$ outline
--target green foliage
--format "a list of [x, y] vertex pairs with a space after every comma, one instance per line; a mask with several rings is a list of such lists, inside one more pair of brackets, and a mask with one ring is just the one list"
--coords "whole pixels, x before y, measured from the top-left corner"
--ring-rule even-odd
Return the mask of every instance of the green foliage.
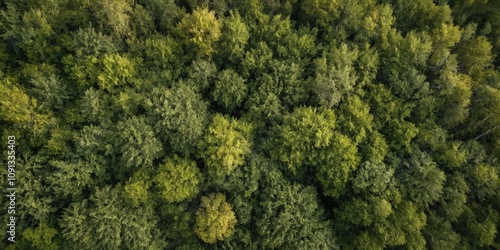
[[54, 250], [59, 249], [59, 244], [53, 237], [59, 232], [53, 228], [46, 225], [40, 225], [34, 229], [30, 228], [26, 229], [23, 233], [23, 237], [30, 241], [33, 248], [39, 249]]
[[126, 248], [165, 247], [165, 243], [159, 236], [156, 226], [158, 220], [152, 212], [151, 208], [145, 207], [133, 208], [124, 202], [123, 197], [123, 189], [119, 186], [112, 188], [108, 186], [103, 188], [99, 188], [92, 194], [90, 198], [79, 202], [72, 203], [64, 213], [60, 220], [60, 224], [63, 230], [63, 234], [67, 239], [71, 241], [69, 246], [79, 246], [88, 249], [104, 248], [111, 249]]
[[131, 176], [124, 187], [124, 197], [129, 201], [130, 201], [133, 207], [138, 207], [147, 202], [151, 197], [149, 190], [152, 186], [150, 174], [147, 168], [141, 168]]
[[322, 186], [323, 194], [335, 198], [346, 192], [345, 186], [351, 173], [357, 169], [360, 161], [356, 146], [353, 141], [346, 136], [339, 133], [336, 133], [330, 146], [321, 151], [317, 162], [312, 165], [316, 165], [316, 178]]
[[199, 59], [193, 61], [191, 66], [188, 70], [188, 77], [194, 84], [194, 88], [198, 90], [203, 91], [207, 89], [215, 80], [217, 75], [217, 70], [216, 66], [213, 62]]
[[360, 144], [359, 149], [362, 156], [365, 161], [369, 161], [375, 163], [382, 162], [388, 153], [388, 146], [386, 140], [383, 135], [378, 132], [377, 130], [372, 133], [368, 134], [366, 140]]
[[490, 166], [486, 164], [478, 164], [477, 166], [471, 166], [468, 170], [468, 175], [470, 176], [472, 184], [474, 188], [474, 196], [483, 201], [486, 197], [491, 197], [497, 193], [499, 188], [499, 176], [497, 172], [497, 168]]
[[429, 216], [427, 222], [427, 224], [424, 230], [425, 236], [426, 234], [427, 242], [428, 246], [432, 249], [457, 249], [460, 243], [461, 238], [459, 234], [454, 231], [450, 222], [443, 218], [438, 217], [434, 216]]
[[84, 92], [79, 104], [79, 108], [78, 112], [81, 117], [82, 118], [76, 117], [70, 119], [78, 122], [80, 119], [92, 123], [105, 123], [110, 121], [112, 116], [113, 116], [113, 112], [110, 99], [108, 95], [106, 95], [104, 91], [93, 88], [90, 88]]
[[211, 244], [225, 239], [231, 237], [237, 221], [234, 213], [231, 204], [227, 203], [225, 195], [221, 193], [214, 194], [213, 193], [201, 198], [201, 203], [196, 213], [196, 220], [194, 228], [194, 231], [203, 242]]
[[73, 198], [73, 200], [78, 200], [82, 198], [84, 191], [93, 188], [93, 185], [97, 183], [96, 179], [101, 179], [104, 173], [104, 169], [99, 162], [91, 161], [75, 160], [70, 162], [58, 161], [50, 161], [49, 164], [57, 170], [51, 175], [47, 177], [47, 181], [50, 185], [54, 193], [60, 196]]
[[[500, 1], [486, 0], [383, 0], [246, 0], [78, 0], [5, 0], [0, 2], [0, 127], [6, 164], [14, 167], [0, 169], [3, 176], [16, 174], [16, 242], [0, 241], [0, 249], [422, 249], [500, 249], [499, 237], [500, 81], [499, 61], [500, 45]], [[0, 186], [9, 187], [9, 178], [0, 178]], [[12, 214], [4, 213], [1, 217], [7, 221]]]
[[185, 16], [182, 19], [176, 26], [175, 30], [179, 37], [183, 39], [186, 46], [190, 47], [194, 47], [197, 54], [202, 57], [205, 56], [210, 56], [214, 51], [214, 45], [221, 37], [221, 25], [218, 19], [216, 18], [215, 13], [205, 8], [201, 9], [195, 9], [192, 13]]
[[90, 56], [97, 56], [102, 55], [108, 53], [116, 53], [119, 51], [119, 47], [116, 42], [112, 37], [96, 31], [92, 26], [88, 28], [81, 28], [71, 34], [72, 39], [68, 43], [68, 49], [74, 52], [77, 57]]
[[483, 208], [482, 210], [473, 211], [477, 208], [477, 204], [473, 204], [473, 206], [467, 209], [462, 216], [462, 227], [459, 228], [459, 230], [464, 231], [469, 243], [472, 247], [478, 248], [492, 246], [494, 242], [497, 231], [497, 224], [499, 220], [499, 215], [498, 211], [493, 209], [490, 207]]
[[25, 59], [33, 63], [37, 63], [45, 61], [49, 61], [55, 59], [54, 57], [60, 50], [59, 46], [54, 46], [54, 39], [55, 32], [50, 22], [49, 22], [47, 13], [37, 8], [33, 8], [29, 10], [20, 10], [11, 4], [7, 4], [7, 9], [2, 11], [0, 16], [3, 24], [2, 38], [12, 50], [17, 59]]
[[358, 50], [356, 49], [350, 51], [347, 44], [343, 44], [338, 48], [333, 48], [328, 57], [325, 55], [315, 60], [315, 69], [316, 76], [312, 88], [313, 92], [317, 95], [318, 103], [329, 108], [338, 104], [343, 97], [352, 92], [358, 78], [353, 67], [353, 62], [358, 56]]
[[301, 5], [302, 10], [307, 17], [316, 22], [318, 26], [324, 29], [328, 29], [331, 24], [340, 16], [340, 0], [331, 1], [327, 0], [307, 0], [302, 2], [302, 7]]
[[216, 81], [215, 80], [214, 89], [212, 95], [214, 100], [225, 108], [229, 111], [232, 111], [239, 107], [245, 98], [247, 93], [247, 86], [244, 79], [239, 76], [235, 71], [230, 69], [227, 69], [220, 72]]
[[117, 129], [119, 132], [119, 138], [116, 143], [121, 155], [122, 161], [125, 167], [131, 168], [150, 167], [153, 165], [153, 161], [161, 156], [162, 150], [162, 146], [159, 140], [155, 136], [152, 127], [148, 125], [143, 117], [134, 117], [117, 123]]
[[441, 90], [440, 94], [443, 101], [439, 105], [442, 116], [442, 122], [445, 127], [452, 127], [465, 121], [468, 116], [468, 107], [470, 103], [470, 99], [472, 94], [472, 84], [471, 79], [468, 75], [460, 74], [456, 74], [449, 72], [445, 72], [441, 74], [440, 78], [437, 82]]
[[53, 110], [59, 110], [63, 109], [66, 103], [65, 102], [70, 99], [70, 95], [67, 84], [57, 75], [52, 74], [46, 77], [42, 76], [31, 79], [31, 84], [33, 87], [34, 96], [39, 102], [42, 105]]
[[445, 215], [449, 221], [456, 221], [461, 214], [464, 210], [466, 206], [468, 194], [470, 189], [463, 175], [459, 174], [454, 174], [456, 175], [450, 176], [448, 174], [444, 189], [439, 202], [441, 206], [438, 211], [442, 211], [443, 215]]
[[295, 109], [293, 113], [289, 114], [284, 117], [283, 125], [276, 126], [276, 138], [271, 151], [271, 156], [275, 159], [284, 162], [292, 172], [296, 172], [304, 164], [311, 164], [317, 157], [318, 151], [327, 147], [331, 144], [335, 134], [334, 130], [335, 126], [336, 117], [332, 110], [324, 109], [318, 110], [311, 108], [304, 107]]
[[432, 204], [439, 199], [443, 192], [443, 185], [446, 178], [445, 174], [437, 166], [427, 154], [416, 151], [412, 156], [410, 160], [403, 163], [403, 165], [398, 170], [397, 175], [401, 181], [402, 191], [406, 194], [408, 198], [412, 199], [415, 203], [426, 207]]
[[370, 113], [370, 109], [368, 105], [362, 102], [358, 95], [353, 95], [348, 97], [346, 101], [341, 104], [340, 107], [339, 123], [343, 125], [342, 128], [342, 132], [347, 135], [351, 138], [354, 138], [355, 143], [358, 143], [365, 139], [368, 133], [372, 132], [372, 123], [373, 117]]
[[251, 147], [252, 143], [251, 138], [252, 127], [251, 124], [232, 118], [226, 117], [216, 113], [203, 140], [200, 144], [201, 154], [209, 172], [216, 176], [224, 176], [231, 173], [238, 167], [244, 164], [246, 158], [251, 151]]
[[171, 158], [169, 158], [158, 168], [158, 172], [153, 179], [159, 190], [161, 195], [161, 198], [168, 202], [179, 202], [191, 199], [197, 195], [199, 191], [201, 183], [203, 182], [202, 176], [200, 171], [196, 166], [195, 162], [190, 160], [181, 158], [175, 155]]
[[111, 91], [117, 86], [122, 85], [126, 83], [130, 83], [131, 79], [136, 73], [136, 69], [135, 62], [129, 59], [118, 54], [105, 54], [102, 60], [102, 70], [97, 77], [97, 82], [99, 87], [106, 90]]
[[228, 60], [235, 61], [243, 57], [245, 51], [245, 47], [250, 36], [249, 28], [247, 26], [243, 21], [239, 13], [230, 12], [230, 17], [223, 20], [223, 26], [221, 31], [220, 44], [220, 48], [219, 50], [224, 57], [230, 59]]
[[476, 74], [492, 64], [493, 57], [491, 53], [492, 46], [486, 37], [481, 36], [467, 41], [460, 47], [459, 53], [461, 63], [465, 72], [472, 75]]
[[353, 186], [355, 192], [364, 192], [368, 191], [374, 194], [378, 194], [383, 192], [386, 188], [394, 174], [394, 169], [386, 167], [384, 163], [378, 163], [364, 162], [357, 170], [352, 182]]
[[431, 65], [440, 66], [445, 62], [450, 55], [450, 50], [453, 46], [459, 42], [461, 34], [459, 27], [451, 24], [442, 23], [441, 26], [437, 27], [432, 31], [432, 35], [434, 51], [429, 59]]
[[397, 21], [396, 26], [404, 32], [409, 32], [413, 26], [419, 29], [426, 30], [431, 29], [444, 23], [451, 21], [451, 8], [447, 5], [437, 5], [431, 0], [427, 0], [411, 2], [398, 0], [394, 3], [394, 12]]
[[155, 30], [153, 17], [150, 14], [142, 5], [136, 4], [135, 4], [131, 13], [130, 14], [130, 24], [132, 32], [138, 36], [139, 37], [146, 37], [152, 34]]
[[285, 180], [279, 171], [275, 170], [271, 170], [266, 174], [265, 181], [265, 187], [261, 195], [262, 201], [257, 208], [257, 219], [256, 223], [258, 236], [261, 240], [262, 247], [273, 249], [278, 248], [307, 249], [338, 249], [329, 222], [323, 220], [323, 211], [319, 204], [316, 192], [312, 187], [305, 187], [299, 184], [291, 183]]
[[4, 78], [0, 80], [0, 115], [1, 119], [12, 123], [24, 129], [32, 131], [35, 135], [39, 135], [47, 130], [52, 122], [52, 112], [48, 111], [43, 112], [36, 99], [33, 98], [26, 94], [24, 90], [14, 83], [13, 84], [14, 79]]
[[178, 55], [181, 50], [181, 47], [178, 42], [168, 35], [167, 37], [161, 36], [150, 36], [145, 40], [144, 45], [144, 64], [152, 68], [156, 68], [164, 70], [169, 70], [172, 78], [173, 78], [179, 74], [178, 71], [179, 60]]
[[120, 36], [124, 36], [129, 35], [130, 31], [129, 23], [130, 17], [129, 13], [132, 9], [130, 1], [126, 0], [106, 0], [102, 1], [92, 0], [90, 3], [90, 7], [96, 18], [98, 23], [99, 24], [106, 27], [107, 31], [114, 35]]
[[340, 209], [336, 211], [341, 221], [348, 221], [353, 224], [357, 225], [368, 226], [374, 223], [378, 223], [383, 222], [387, 217], [393, 213], [393, 209], [390, 202], [382, 198], [373, 196], [368, 198], [368, 200], [363, 200], [355, 198], [352, 201], [344, 202]]
[[194, 89], [194, 88], [180, 81], [170, 89], [162, 88], [154, 88], [150, 99], [151, 105], [150, 110], [155, 117], [157, 122], [154, 127], [155, 132], [168, 142], [170, 147], [176, 152], [188, 155], [195, 152], [195, 146], [202, 137], [205, 128], [208, 122], [207, 104]]

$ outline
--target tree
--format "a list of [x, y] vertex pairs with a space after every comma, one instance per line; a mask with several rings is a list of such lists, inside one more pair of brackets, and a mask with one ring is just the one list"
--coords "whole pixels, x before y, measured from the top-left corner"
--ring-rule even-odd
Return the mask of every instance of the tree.
[[201, 198], [201, 203], [196, 213], [196, 220], [194, 228], [194, 231], [200, 239], [206, 243], [212, 244], [230, 237], [232, 234], [237, 221], [234, 213], [231, 204], [227, 203], [225, 195], [221, 193], [215, 194], [213, 193]]
[[260, 201], [256, 208], [256, 231], [261, 243], [261, 248], [280, 249], [336, 249], [338, 247], [329, 222], [324, 220], [324, 212], [320, 206], [315, 190], [311, 187], [305, 187], [296, 183], [291, 183], [284, 179], [281, 173], [277, 169], [272, 169], [265, 175], [263, 184], [266, 186], [260, 196]]
[[443, 65], [451, 54], [450, 50], [453, 46], [459, 42], [461, 34], [459, 27], [452, 24], [442, 23], [441, 25], [432, 30], [433, 48], [434, 52], [429, 59], [429, 63], [433, 66], [439, 66]]
[[458, 233], [454, 231], [452, 226], [450, 222], [444, 218], [439, 217], [434, 215], [432, 215], [427, 218], [427, 224], [424, 229], [424, 233], [426, 237], [427, 246], [433, 249], [457, 249], [460, 243], [461, 237]]
[[105, 169], [99, 162], [91, 161], [87, 161], [78, 159], [67, 161], [53, 160], [48, 163], [56, 170], [46, 178], [50, 186], [54, 193], [63, 197], [68, 197], [75, 201], [81, 200], [86, 192], [93, 189], [96, 185], [101, 184], [104, 179]]
[[71, 33], [71, 37], [66, 47], [66, 48], [74, 53], [76, 57], [80, 58], [87, 56], [93, 56], [97, 57], [105, 54], [109, 54], [118, 53], [120, 48], [115, 39], [111, 36], [102, 33], [97, 31], [92, 26], [87, 28], [81, 28]]
[[219, 73], [217, 80], [215, 81], [214, 88], [212, 94], [214, 100], [221, 105], [228, 111], [233, 111], [241, 105], [247, 94], [247, 86], [244, 79], [239, 76], [234, 70], [230, 69], [225, 69]]
[[379, 43], [381, 47], [388, 47], [388, 34], [391, 32], [395, 19], [391, 5], [387, 4], [379, 4], [374, 7], [370, 15], [366, 16], [364, 20], [364, 24], [360, 30], [361, 35], [366, 32], [366, 36], [371, 38]]
[[386, 188], [391, 181], [394, 173], [394, 169], [386, 167], [385, 163], [380, 163], [364, 162], [356, 171], [352, 181], [354, 191], [358, 193], [367, 192], [374, 194], [381, 194]]
[[223, 20], [223, 26], [221, 32], [220, 45], [219, 43], [220, 50], [219, 48], [220, 53], [218, 53], [233, 62], [238, 62], [236, 61], [242, 59], [245, 51], [245, 47], [250, 36], [249, 29], [242, 19], [239, 13], [230, 11], [230, 16]]
[[217, 67], [213, 62], [199, 59], [197, 59], [192, 62], [192, 65], [188, 69], [187, 73], [189, 78], [194, 85], [193, 87], [197, 90], [201, 91], [205, 91], [207, 88], [212, 86], [215, 81], [217, 77]]
[[369, 161], [375, 163], [382, 162], [388, 154], [389, 150], [386, 139], [381, 133], [377, 131], [373, 131], [373, 132], [368, 134], [366, 140], [361, 143], [358, 147], [364, 161]]
[[130, 202], [133, 207], [139, 207], [149, 202], [152, 197], [150, 190], [153, 185], [151, 176], [153, 171], [148, 168], [140, 168], [129, 178], [124, 186], [124, 197]]
[[402, 99], [395, 96], [392, 91], [383, 85], [379, 84], [374, 85], [369, 85], [370, 110], [374, 117], [373, 124], [374, 129], [379, 130], [386, 139], [388, 145], [391, 150], [406, 150], [410, 148], [410, 142], [417, 134], [418, 130], [414, 124], [405, 120], [411, 114], [414, 104], [406, 102]]
[[373, 117], [371, 113], [368, 105], [362, 101], [360, 97], [356, 95], [349, 95], [346, 99], [340, 106], [339, 119], [338, 123], [340, 124], [341, 130], [344, 134], [349, 136], [351, 138], [357, 143], [359, 143], [366, 138], [368, 133], [372, 132], [372, 123]]
[[147, 124], [144, 117], [133, 117], [126, 120], [118, 122], [116, 127], [119, 134], [116, 145], [121, 155], [121, 159], [125, 166], [126, 167], [130, 168], [153, 167], [153, 161], [162, 155], [162, 146], [160, 141], [156, 138], [152, 127]]
[[118, 54], [105, 54], [102, 60], [102, 68], [100, 72], [97, 77], [97, 82], [98, 86], [107, 91], [112, 92], [118, 86], [132, 83], [132, 79], [136, 73], [137, 62], [125, 56], [122, 56]]
[[464, 44], [459, 47], [459, 59], [464, 72], [473, 75], [477, 74], [492, 64], [493, 57], [491, 52], [492, 46], [486, 37], [480, 35], [479, 37], [465, 41]]
[[314, 21], [318, 26], [327, 31], [331, 31], [331, 26], [336, 20], [340, 15], [340, 0], [331, 1], [323, 0], [307, 0], [302, 2], [301, 8], [307, 18]]
[[360, 159], [355, 143], [345, 135], [339, 133], [335, 133], [334, 138], [329, 146], [319, 152], [320, 153], [316, 161], [312, 164], [316, 169], [316, 178], [322, 186], [322, 190], [324, 195], [336, 198], [345, 193], [345, 187], [352, 172], [358, 168]]
[[337, 215], [340, 222], [348, 222], [357, 225], [367, 227], [373, 224], [382, 223], [387, 219], [387, 217], [393, 213], [393, 208], [390, 202], [380, 197], [374, 196], [368, 196], [364, 199], [356, 198], [343, 202], [335, 211]]
[[180, 73], [181, 69], [179, 67], [182, 61], [181, 55], [183, 51], [180, 45], [179, 41], [175, 40], [173, 37], [169, 36], [152, 35], [147, 37], [143, 45], [143, 54], [144, 60], [143, 64], [145, 65], [154, 72], [160, 71], [168, 76], [166, 78], [170, 81], [177, 78]]
[[492, 166], [488, 164], [483, 163], [479, 163], [468, 167], [467, 171], [470, 183], [473, 188], [472, 191], [472, 195], [480, 200], [484, 200], [489, 197], [493, 197], [498, 191], [500, 187], [500, 182], [499, 175], [497, 171], [498, 168]]
[[171, 33], [174, 29], [176, 24], [185, 14], [185, 10], [177, 5], [174, 0], [142, 0], [138, 1], [151, 15], [155, 24], [156, 31], [163, 33]]
[[119, 37], [127, 36], [130, 32], [130, 28], [129, 24], [130, 18], [129, 12], [133, 10], [128, 0], [109, 0], [99, 1], [93, 0], [90, 2], [90, 6], [99, 24], [106, 27], [108, 32]]
[[79, 246], [88, 249], [97, 249], [142, 248], [152, 247], [163, 249], [166, 245], [156, 228], [158, 220], [154, 214], [152, 208], [147, 206], [142, 206], [138, 208], [133, 208], [127, 204], [123, 198], [123, 189], [120, 185], [113, 188], [107, 186], [103, 188], [97, 188], [90, 198], [77, 202], [72, 203], [66, 210], [60, 219], [60, 224], [63, 235], [68, 242], [68, 246]]
[[231, 173], [236, 168], [244, 164], [246, 158], [251, 151], [252, 140], [251, 142], [252, 125], [250, 124], [233, 118], [227, 117], [217, 113], [214, 117], [203, 140], [199, 145], [202, 152], [201, 155], [210, 173], [215, 176], [224, 176]]
[[[327, 57], [326, 53], [321, 57], [314, 61], [315, 69], [315, 77], [312, 88], [318, 99], [318, 104], [330, 108], [338, 104], [343, 97], [348, 95], [354, 88], [358, 77], [356, 72], [354, 71], [353, 64], [357, 58], [359, 53], [356, 47], [350, 49], [347, 44], [343, 43], [337, 48], [333, 47], [330, 54]], [[340, 61], [339, 58], [343, 58]]]
[[130, 23], [131, 29], [133, 33], [135, 36], [142, 37], [147, 37], [153, 33], [155, 29], [153, 17], [142, 5], [138, 4], [134, 4], [132, 12], [130, 14]]
[[33, 86], [31, 90], [34, 96], [40, 104], [50, 109], [55, 111], [59, 111], [63, 110], [71, 96], [70, 91], [71, 91], [59, 76], [54, 74], [49, 75], [45, 76], [40, 75], [31, 79], [30, 81], [32, 86]]
[[54, 121], [52, 117], [52, 112], [44, 110], [38, 104], [37, 100], [26, 94], [24, 90], [14, 83], [14, 79], [8, 78], [0, 79], [0, 117], [4, 120], [12, 123], [16, 126], [20, 127], [29, 131], [31, 130], [35, 135], [39, 135], [45, 132]]
[[468, 75], [452, 73], [448, 71], [441, 74], [439, 80], [437, 80], [438, 87], [440, 90], [441, 101], [438, 106], [441, 114], [441, 123], [447, 128], [453, 127], [465, 121], [469, 114], [468, 110], [472, 93], [472, 80]]
[[196, 54], [202, 57], [209, 56], [215, 52], [214, 45], [220, 38], [221, 34], [221, 25], [215, 16], [215, 13], [205, 8], [201, 9], [195, 9], [192, 13], [185, 16], [182, 19], [177, 25], [175, 29], [176, 34], [182, 39], [184, 40], [184, 44], [188, 47], [194, 47]]
[[464, 138], [476, 140], [488, 143], [490, 149], [495, 149], [495, 141], [500, 130], [498, 130], [500, 123], [500, 112], [498, 112], [500, 105], [500, 89], [495, 84], [497, 78], [495, 74], [485, 73], [486, 77], [483, 80], [483, 84], [479, 84], [474, 87], [471, 99], [470, 111], [470, 116], [463, 129], [460, 133]]
[[197, 195], [200, 190], [200, 187], [203, 181], [203, 178], [200, 171], [196, 166], [195, 162], [188, 159], [183, 159], [176, 155], [173, 156], [166, 159], [164, 164], [159, 167], [156, 175], [153, 179], [161, 194], [161, 198], [168, 202], [179, 202], [192, 199]]
[[96, 89], [92, 87], [84, 92], [82, 97], [78, 103], [77, 108], [74, 115], [68, 115], [69, 122], [75, 122], [73, 121], [83, 122], [85, 121], [92, 124], [99, 124], [108, 123], [114, 115], [114, 112], [112, 102], [110, 96], [106, 94], [103, 90]]
[[290, 63], [283, 61], [273, 60], [269, 63], [272, 70], [272, 75], [263, 74], [265, 75], [260, 79], [261, 83], [258, 91], [262, 91], [275, 93], [286, 107], [290, 110], [294, 107], [305, 104], [308, 97], [308, 83], [302, 79], [303, 70], [301, 68], [299, 64], [294, 63]]
[[60, 243], [57, 238], [58, 231], [50, 226], [42, 224], [35, 228], [30, 228], [26, 229], [23, 233], [23, 237], [31, 242], [31, 247], [38, 249], [55, 250], [60, 248]]
[[183, 82], [179, 82], [170, 89], [162, 88], [154, 88], [150, 96], [150, 103], [148, 107], [150, 113], [155, 119], [154, 131], [164, 140], [168, 142], [168, 147], [172, 149], [176, 152], [187, 156], [195, 153], [195, 146], [202, 138], [204, 130], [208, 122], [207, 104], [192, 86], [187, 85]]
[[415, 2], [407, 2], [399, 0], [394, 1], [394, 14], [396, 18], [396, 27], [403, 32], [408, 32], [413, 29], [424, 30], [429, 30], [439, 26], [443, 23], [451, 22], [451, 10], [449, 6], [445, 4], [443, 5], [439, 5], [430, 0], [426, 0]]
[[478, 209], [481, 205], [475, 203], [471, 203], [465, 210], [461, 217], [461, 220], [458, 229], [461, 234], [464, 235], [469, 247], [474, 248], [481, 248], [493, 246], [495, 243], [495, 238], [497, 231], [497, 227], [499, 219], [499, 215], [498, 211], [489, 206]]
[[397, 178], [401, 180], [400, 184], [402, 192], [410, 199], [414, 201], [417, 204], [426, 208], [431, 205], [439, 199], [443, 192], [443, 187], [446, 176], [442, 170], [440, 170], [430, 156], [422, 152], [416, 151], [412, 155], [408, 161], [403, 162], [403, 164], [396, 173]]
[[[22, 9], [16, 6], [12, 3], [6, 3], [5, 11], [2, 9], [1, 22], [6, 24], [2, 26], [2, 38], [11, 50], [11, 55], [17, 60], [28, 61], [32, 63], [38, 63], [50, 61], [56, 61], [55, 57], [60, 54], [60, 46], [55, 41], [56, 34], [53, 25], [50, 21], [50, 16], [47, 11], [40, 8]], [[52, 4], [47, 4], [47, 7], [58, 8]]]
[[466, 181], [463, 175], [459, 173], [455, 173], [452, 175], [448, 175], [443, 189], [443, 193], [440, 198], [439, 203], [438, 201], [439, 206], [436, 210], [440, 212], [439, 213], [444, 215], [448, 221], [455, 222], [463, 212], [466, 207], [468, 196], [468, 194], [470, 191], [469, 185]]
[[295, 109], [292, 113], [284, 116], [282, 125], [278, 125], [275, 129], [275, 138], [271, 147], [270, 152], [273, 159], [278, 160], [287, 164], [288, 169], [294, 173], [305, 165], [317, 162], [318, 151], [327, 148], [332, 142], [336, 134], [334, 130], [336, 123], [336, 117], [332, 110], [326, 109], [317, 109], [306, 107], [301, 107]]

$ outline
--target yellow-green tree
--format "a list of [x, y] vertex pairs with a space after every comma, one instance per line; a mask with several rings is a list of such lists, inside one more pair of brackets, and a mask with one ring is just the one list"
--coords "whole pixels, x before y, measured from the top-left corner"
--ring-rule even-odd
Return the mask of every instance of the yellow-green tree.
[[208, 171], [216, 176], [224, 176], [230, 173], [236, 168], [244, 163], [246, 158], [251, 151], [252, 142], [250, 137], [252, 128], [251, 124], [232, 118], [227, 117], [217, 113], [214, 117], [206, 135], [200, 146], [202, 150], [202, 158], [209, 169]]
[[175, 155], [173, 157], [167, 158], [164, 164], [159, 167], [158, 172], [154, 180], [159, 189], [163, 199], [168, 202], [179, 202], [193, 198], [198, 192], [203, 179], [199, 170], [194, 162], [190, 160], [181, 158]]
[[209, 56], [215, 52], [214, 45], [220, 38], [221, 34], [221, 25], [215, 15], [215, 13], [205, 8], [193, 10], [193, 13], [186, 15], [177, 25], [175, 31], [179, 37], [183, 39], [186, 46], [190, 47], [194, 46], [196, 52], [198, 56]]
[[196, 213], [194, 231], [201, 240], [207, 243], [212, 244], [230, 237], [233, 233], [234, 228], [237, 222], [236, 217], [231, 204], [228, 203], [224, 194], [220, 193], [215, 194], [213, 193], [206, 196], [202, 197], [200, 206]]

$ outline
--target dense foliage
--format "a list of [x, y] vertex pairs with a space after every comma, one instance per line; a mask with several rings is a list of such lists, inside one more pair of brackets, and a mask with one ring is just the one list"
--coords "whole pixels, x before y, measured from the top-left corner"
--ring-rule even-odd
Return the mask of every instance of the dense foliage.
[[[500, 1], [488, 0], [269, 0], [34, 0], [24, 1], [6, 0], [0, 2], [0, 129], [5, 162], [8, 135], [16, 136], [17, 195], [15, 244], [2, 237], [0, 249], [398, 249], [500, 249]], [[1, 212], [2, 223], [9, 221], [5, 196]], [[1, 190], [7, 187], [7, 167], [2, 167]]]

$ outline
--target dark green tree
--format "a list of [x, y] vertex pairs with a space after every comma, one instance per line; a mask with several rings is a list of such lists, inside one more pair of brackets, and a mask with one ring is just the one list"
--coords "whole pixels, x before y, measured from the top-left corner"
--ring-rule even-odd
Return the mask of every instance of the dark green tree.
[[150, 97], [150, 106], [148, 107], [151, 113], [155, 118], [156, 123], [154, 127], [155, 132], [164, 140], [168, 141], [168, 146], [178, 153], [186, 155], [195, 153], [196, 144], [202, 139], [203, 132], [208, 122], [207, 104], [192, 86], [179, 82], [169, 89], [159, 87], [154, 89]]
[[140, 248], [149, 247], [162, 248], [166, 246], [156, 227], [158, 219], [154, 214], [152, 208], [147, 206], [142, 206], [138, 208], [132, 208], [123, 198], [123, 189], [120, 185], [113, 188], [108, 186], [96, 189], [89, 199], [85, 199], [81, 201], [73, 203], [66, 210], [60, 219], [60, 224], [63, 235], [68, 242], [68, 246], [78, 246], [86, 249], [105, 248], [109, 249], [130, 248]]
[[161, 142], [156, 137], [153, 131], [153, 128], [146, 123], [146, 119], [143, 117], [134, 117], [123, 121], [119, 121], [116, 128], [119, 133], [115, 144], [119, 151], [121, 156], [121, 160], [124, 166], [130, 168], [153, 167], [153, 161], [161, 156], [163, 152]]
[[329, 222], [324, 220], [324, 214], [316, 195], [316, 191], [311, 187], [305, 187], [299, 184], [291, 183], [284, 179], [281, 173], [274, 168], [266, 174], [264, 181], [265, 188], [261, 194], [260, 201], [256, 208], [257, 217], [256, 220], [256, 230], [262, 247], [271, 249], [280, 248], [307, 249], [336, 249], [338, 247]]

